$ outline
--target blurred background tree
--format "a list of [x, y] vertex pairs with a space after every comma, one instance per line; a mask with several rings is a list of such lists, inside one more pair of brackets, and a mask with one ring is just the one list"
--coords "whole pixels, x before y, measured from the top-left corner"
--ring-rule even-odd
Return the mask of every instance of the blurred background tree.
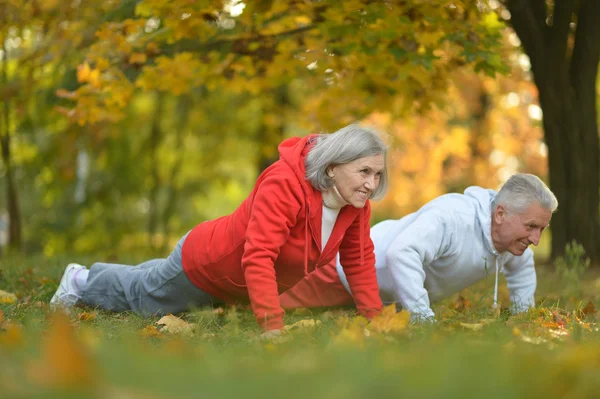
[[[24, 5], [16, 0], [3, 1], [0, 26], [1, 132], [4, 221], [7, 245], [44, 254], [136, 251], [150, 246], [163, 255], [180, 235], [201, 221], [230, 213], [250, 191], [259, 172], [277, 158], [277, 145], [284, 137], [333, 130], [359, 120], [381, 128], [391, 146], [392, 187], [387, 197], [375, 205], [373, 221], [404, 216], [435, 196], [475, 184], [495, 188], [516, 170], [545, 176], [552, 146], [548, 146], [548, 129], [538, 99], [536, 63], [520, 51], [521, 41], [529, 54], [525, 33], [506, 27], [521, 10], [517, 5], [490, 1], [305, 1], [117, 0], [61, 3], [55, 0], [34, 0]], [[553, 248], [578, 235], [560, 225], [573, 211], [564, 189], [550, 174], [550, 182], [561, 202]], [[591, 255], [599, 246], [591, 237], [584, 245]], [[571, 146], [568, 152], [572, 158], [579, 148]], [[592, 195], [579, 205], [595, 201]]]

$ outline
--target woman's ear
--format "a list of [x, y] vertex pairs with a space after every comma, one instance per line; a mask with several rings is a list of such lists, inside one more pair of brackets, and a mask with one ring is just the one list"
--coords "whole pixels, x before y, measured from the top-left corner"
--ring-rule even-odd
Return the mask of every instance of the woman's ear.
[[334, 176], [333, 168], [332, 167], [328, 167], [326, 171], [327, 175], [331, 178], [335, 177]]

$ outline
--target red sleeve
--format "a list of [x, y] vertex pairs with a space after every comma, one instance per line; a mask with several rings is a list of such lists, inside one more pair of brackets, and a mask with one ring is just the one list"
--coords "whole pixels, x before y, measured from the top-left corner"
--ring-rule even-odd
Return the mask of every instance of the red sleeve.
[[359, 215], [348, 229], [340, 246], [340, 262], [342, 266], [359, 313], [367, 318], [371, 318], [380, 312], [383, 306], [379, 294], [375, 265], [374, 245], [370, 237], [370, 205], [368, 201]]
[[280, 307], [274, 265], [282, 247], [288, 239], [291, 228], [296, 224], [298, 215], [302, 207], [300, 195], [304, 195], [298, 182], [289, 177], [282, 174], [274, 174], [265, 178], [260, 184], [255, 195], [248, 224], [242, 262], [251, 304], [257, 321], [265, 331], [283, 328], [283, 320], [284, 310]]

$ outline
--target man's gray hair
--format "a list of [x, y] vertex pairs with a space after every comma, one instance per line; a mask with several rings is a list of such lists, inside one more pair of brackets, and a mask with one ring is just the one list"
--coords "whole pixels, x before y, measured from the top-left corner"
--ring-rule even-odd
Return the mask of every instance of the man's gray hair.
[[502, 205], [510, 212], [514, 212], [521, 213], [526, 211], [532, 204], [537, 203], [543, 208], [554, 212], [558, 206], [558, 202], [555, 196], [549, 188], [535, 175], [519, 173], [510, 177], [501, 188], [492, 203], [492, 210], [495, 211], [498, 205]]
[[[381, 154], [384, 158], [385, 165], [387, 153], [387, 147], [375, 131], [369, 128], [359, 126], [354, 123], [331, 134], [322, 134], [317, 136], [317, 142], [305, 158], [306, 177], [315, 188], [321, 191], [327, 190], [333, 186], [334, 182], [327, 174], [328, 167], [348, 163], [361, 158]], [[387, 166], [383, 168], [378, 187], [371, 194], [371, 199], [381, 199], [386, 193], [388, 186]]]

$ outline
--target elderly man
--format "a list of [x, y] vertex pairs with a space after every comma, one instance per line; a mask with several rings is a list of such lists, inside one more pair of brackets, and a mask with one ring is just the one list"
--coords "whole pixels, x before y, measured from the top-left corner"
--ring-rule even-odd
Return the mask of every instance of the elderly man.
[[[494, 307], [497, 303], [498, 274], [501, 270], [505, 274], [514, 312], [522, 312], [533, 306], [536, 283], [533, 255], [530, 245], [538, 245], [541, 236], [558, 204], [555, 196], [538, 177], [528, 174], [516, 174], [511, 177], [498, 192], [474, 186], [465, 190], [464, 194], [446, 194], [429, 202], [416, 212], [397, 220], [386, 220], [371, 228], [371, 237], [375, 245], [376, 265], [380, 294], [384, 303], [396, 303], [412, 313], [413, 320], [435, 318], [429, 303], [443, 299], [479, 281], [490, 274], [495, 274]], [[332, 264], [316, 270], [279, 297], [283, 308], [333, 306], [352, 303], [351, 293], [339, 262], [336, 267]]]

